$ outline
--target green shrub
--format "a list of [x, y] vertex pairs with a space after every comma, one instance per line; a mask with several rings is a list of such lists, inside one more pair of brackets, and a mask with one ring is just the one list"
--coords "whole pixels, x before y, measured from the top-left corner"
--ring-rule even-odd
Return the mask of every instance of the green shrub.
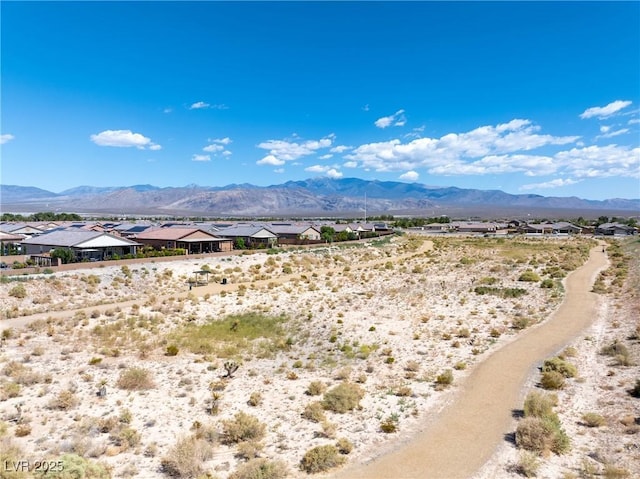
[[324, 393], [322, 405], [323, 407], [328, 410], [339, 413], [345, 413], [359, 407], [360, 400], [364, 397], [364, 390], [356, 384], [344, 382]]
[[393, 416], [390, 416], [386, 418], [381, 422], [380, 427], [381, 431], [388, 434], [397, 432], [398, 425], [398, 421], [397, 417]]
[[22, 299], [26, 297], [27, 296], [27, 292], [25, 286], [22, 284], [18, 284], [9, 290], [8, 295], [15, 298]]
[[281, 461], [272, 461], [262, 458], [256, 458], [242, 464], [230, 475], [228, 479], [283, 479], [287, 477], [288, 473], [286, 465]]
[[537, 477], [537, 473], [541, 464], [539, 457], [535, 454], [529, 451], [522, 451], [519, 455], [519, 459], [516, 468], [517, 472], [525, 477], [529, 478], [533, 477]]
[[261, 423], [256, 417], [242, 412], [238, 412], [233, 419], [222, 421], [223, 427], [223, 442], [226, 444], [235, 444], [240, 442], [253, 440], [258, 441], [264, 437], [266, 428], [265, 424]]
[[529, 326], [530, 319], [524, 316], [519, 316], [515, 318], [514, 318], [512, 322], [512, 326], [513, 328], [518, 330], [522, 330]]
[[544, 454], [547, 452], [553, 452], [557, 454], [562, 454], [568, 451], [570, 446], [569, 438], [561, 427], [557, 419], [545, 419], [537, 417], [526, 417], [518, 423], [516, 431], [516, 445], [520, 448], [540, 454]]
[[563, 389], [565, 382], [565, 377], [560, 373], [556, 371], [548, 371], [542, 373], [540, 383], [543, 388], [549, 390], [554, 390]]
[[554, 357], [544, 361], [542, 369], [543, 372], [554, 371], [558, 372], [566, 378], [572, 378], [576, 376], [577, 372], [576, 366], [558, 357]]
[[317, 446], [307, 451], [301, 461], [300, 465], [301, 469], [308, 473], [314, 473], [323, 472], [343, 464], [347, 459], [342, 455], [340, 453], [337, 447], [333, 445], [325, 445], [323, 446]]
[[541, 281], [540, 286], [541, 288], [548, 289], [553, 288], [554, 284], [555, 284], [553, 280], [548, 278]]
[[175, 345], [172, 344], [172, 345], [167, 346], [165, 355], [166, 354], [168, 356], [176, 356], [178, 353], [179, 352], [179, 348]]
[[437, 376], [435, 381], [437, 385], [443, 386], [447, 386], [453, 383], [454, 377], [452, 371], [453, 370], [448, 369], [443, 372]]
[[605, 346], [601, 350], [599, 354], [608, 356], [615, 357], [619, 355], [628, 356], [629, 352], [626, 346], [617, 339], [610, 344]]
[[258, 406], [262, 403], [262, 396], [260, 392], [254, 391], [256, 392], [252, 392], [247, 403], [251, 406], [257, 407]]
[[526, 271], [522, 273], [518, 279], [518, 281], [525, 282], [536, 282], [540, 281], [540, 278], [538, 274], [531, 270], [526, 270]]
[[527, 396], [524, 403], [524, 413], [525, 417], [535, 417], [542, 418], [555, 416], [553, 409], [557, 404], [558, 399], [556, 395], [542, 393], [537, 391], [532, 391]]
[[62, 466], [54, 471], [51, 469], [41, 476], [47, 479], [73, 479], [77, 478], [86, 479], [110, 479], [111, 475], [107, 467], [99, 463], [94, 462], [75, 454], [65, 454], [57, 458], [52, 459], [52, 462], [62, 461]]

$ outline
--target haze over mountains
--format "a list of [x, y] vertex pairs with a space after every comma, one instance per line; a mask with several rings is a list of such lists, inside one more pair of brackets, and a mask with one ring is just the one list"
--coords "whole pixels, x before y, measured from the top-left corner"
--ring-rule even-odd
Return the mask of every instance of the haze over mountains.
[[351, 178], [338, 179], [314, 178], [264, 187], [246, 184], [211, 187], [192, 185], [162, 188], [150, 185], [111, 187], [80, 186], [57, 193], [29, 186], [0, 185], [0, 203], [3, 212], [44, 211], [58, 210], [83, 213], [169, 214], [185, 214], [219, 216], [331, 215], [363, 214], [366, 205], [368, 214], [451, 214], [450, 211], [469, 214], [519, 212], [525, 213], [563, 211], [626, 212], [631, 215], [640, 212], [640, 199], [626, 199], [588, 200], [575, 197], [548, 197], [532, 194], [512, 195], [499, 190], [464, 189], [455, 187], [432, 187], [416, 183], [373, 181]]

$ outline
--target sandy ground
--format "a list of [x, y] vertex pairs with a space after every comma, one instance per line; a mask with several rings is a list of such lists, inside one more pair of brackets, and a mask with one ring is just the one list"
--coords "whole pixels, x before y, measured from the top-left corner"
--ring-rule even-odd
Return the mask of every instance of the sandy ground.
[[[295, 251], [273, 255], [257, 254], [186, 261], [103, 268], [37, 277], [25, 282], [0, 285], [4, 317], [0, 329], [11, 331], [0, 352], [1, 385], [20, 383], [18, 394], [0, 393], [0, 418], [7, 426], [7, 441], [22, 449], [22, 457], [30, 460], [73, 452], [110, 468], [112, 477], [166, 478], [160, 464], [178, 438], [192, 434], [196, 423], [220, 432], [222, 422], [241, 410], [256, 416], [268, 427], [260, 456], [286, 463], [290, 477], [306, 477], [297, 465], [306, 451], [315, 445], [334, 444], [337, 438], [348, 438], [355, 448], [348, 457], [350, 464], [363, 464], [404, 444], [412, 444], [452, 411], [459, 398], [485, 396], [467, 392], [502, 381], [516, 386], [515, 394], [497, 387], [489, 388], [488, 398], [514, 396], [507, 408], [519, 404], [523, 379], [541, 357], [541, 352], [512, 378], [499, 376], [474, 387], [474, 378], [481, 374], [488, 359], [543, 329], [536, 326], [521, 330], [511, 326], [524, 316], [533, 326], [549, 317], [563, 298], [562, 288], [542, 289], [538, 283], [517, 281], [528, 268], [544, 276], [546, 268], [575, 261], [577, 241], [569, 239], [554, 241], [530, 240], [516, 251], [503, 243], [481, 240], [426, 241], [401, 239], [374, 246]], [[241, 365], [233, 379], [225, 382], [218, 415], [207, 414], [211, 383], [221, 381], [225, 356], [190, 352], [184, 345], [177, 356], [164, 355], [173, 330], [248, 311], [287, 316], [286, 333], [292, 345], [264, 350], [254, 347], [229, 352]], [[330, 388], [347, 379], [358, 384], [366, 391], [358, 409], [344, 415], [326, 411], [327, 423], [322, 426], [300, 416], [307, 403], [320, 398], [304, 394], [311, 381], [321, 381]], [[201, 471], [225, 479], [242, 461], [235, 446], [215, 443], [212, 457], [203, 461]], [[128, 391], [116, 387], [119, 374], [132, 364], [150, 370], [156, 387], [142, 391]], [[124, 445], [117, 435], [101, 432], [95, 422], [113, 417], [127, 418], [123, 425], [139, 434], [134, 444]], [[515, 452], [504, 445], [485, 467], [485, 477], [511, 477], [507, 470]], [[513, 299], [473, 293], [473, 288], [486, 277], [494, 278], [496, 288], [522, 288], [527, 294]], [[189, 290], [187, 280], [206, 264], [213, 272], [212, 279], [228, 278], [230, 284], [201, 286]], [[482, 457], [489, 458], [510, 420], [501, 411], [487, 438]], [[454, 386], [442, 389], [433, 384], [436, 376], [449, 368], [454, 373]], [[69, 390], [76, 401], [67, 409], [56, 408], [56, 397]], [[397, 422], [398, 433], [386, 434], [380, 430], [381, 421], [391, 417]], [[261, 392], [263, 400], [257, 407], [246, 404], [252, 392]], [[455, 426], [453, 432], [468, 430], [473, 417]], [[478, 458], [463, 474], [472, 474], [485, 461]], [[27, 293], [22, 299], [11, 289], [22, 283]], [[108, 393], [104, 399], [95, 396], [100, 385], [105, 383]], [[348, 477], [360, 467], [347, 465], [341, 477]], [[20, 378], [9, 374], [18, 364], [24, 367]], [[17, 434], [22, 424], [30, 426], [28, 434]]]

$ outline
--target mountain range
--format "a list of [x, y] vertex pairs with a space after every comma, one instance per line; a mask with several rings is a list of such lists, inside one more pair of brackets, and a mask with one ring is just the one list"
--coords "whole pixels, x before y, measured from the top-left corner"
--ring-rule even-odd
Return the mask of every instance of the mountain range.
[[362, 215], [365, 211], [371, 214], [421, 214], [426, 216], [437, 214], [504, 214], [540, 212], [550, 213], [571, 211], [592, 212], [624, 212], [628, 215], [640, 213], [640, 199], [624, 199], [590, 200], [573, 197], [558, 197], [529, 194], [512, 195], [499, 190], [466, 189], [454, 187], [433, 187], [422, 184], [345, 178], [341, 179], [315, 178], [262, 187], [248, 184], [233, 184], [222, 187], [211, 187], [192, 185], [181, 187], [158, 187], [150, 185], [111, 187], [80, 186], [57, 193], [30, 186], [0, 185], [0, 205], [3, 212], [44, 211], [60, 211], [86, 213], [242, 216], [322, 215], [327, 216]]

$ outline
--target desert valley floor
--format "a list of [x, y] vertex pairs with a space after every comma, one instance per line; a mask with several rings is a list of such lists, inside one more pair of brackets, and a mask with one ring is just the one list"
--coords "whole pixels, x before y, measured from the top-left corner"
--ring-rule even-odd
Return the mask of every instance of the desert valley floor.
[[[509, 429], [475, 479], [514, 478], [534, 473], [545, 478], [640, 477], [640, 386], [637, 365], [640, 355], [640, 273], [638, 263], [640, 244], [637, 239], [604, 241], [587, 238], [492, 238], [403, 236], [382, 240], [309, 249], [272, 250], [200, 259], [137, 263], [28, 276], [3, 277], [0, 364], [0, 478], [40, 477], [39, 473], [16, 470], [21, 462], [52, 461], [47, 478], [195, 477], [265, 479], [341, 475], [411, 442], [418, 432], [438, 420], [438, 414], [465, 392], [466, 379], [492, 354], [542, 326], [564, 300], [566, 277], [596, 252], [606, 258], [593, 288], [597, 296], [589, 327], [555, 352], [557, 362], [575, 367], [554, 389], [541, 387], [542, 356], [521, 379], [523, 386]], [[532, 391], [556, 395], [554, 410], [570, 446], [560, 451], [552, 446], [526, 452], [514, 439], [526, 395]], [[197, 270], [209, 270], [207, 285], [189, 285]]]

